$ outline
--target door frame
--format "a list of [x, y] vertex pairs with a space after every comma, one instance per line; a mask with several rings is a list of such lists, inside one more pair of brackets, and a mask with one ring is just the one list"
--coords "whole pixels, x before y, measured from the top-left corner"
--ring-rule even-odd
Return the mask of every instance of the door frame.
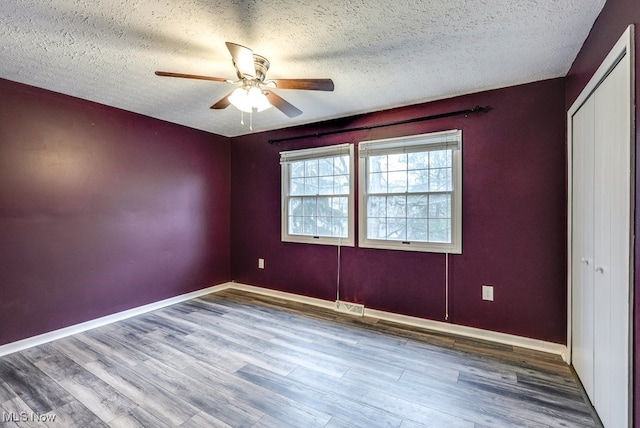
[[629, 372], [628, 396], [629, 420], [633, 411], [633, 364], [634, 310], [634, 263], [635, 259], [634, 244], [635, 202], [635, 178], [636, 174], [635, 159], [635, 90], [634, 25], [630, 24], [626, 29], [567, 112], [567, 232], [567, 363], [571, 365], [572, 357], [572, 284], [573, 280], [572, 269], [572, 229], [573, 167], [572, 163], [573, 141], [573, 116], [606, 78], [624, 56], [629, 56], [630, 64], [629, 89], [630, 93], [629, 120], [630, 125], [629, 134], [630, 156], [630, 179], [629, 246], [629, 345]]

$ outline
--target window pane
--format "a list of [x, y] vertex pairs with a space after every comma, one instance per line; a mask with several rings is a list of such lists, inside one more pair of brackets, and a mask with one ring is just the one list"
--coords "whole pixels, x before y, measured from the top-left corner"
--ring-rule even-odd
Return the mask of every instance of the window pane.
[[315, 236], [317, 236], [317, 225], [315, 216], [311, 217], [304, 217], [303, 220], [303, 234]]
[[407, 153], [408, 159], [408, 169], [412, 170], [419, 169], [427, 169], [429, 166], [429, 152], [418, 152], [414, 153]]
[[386, 217], [387, 210], [386, 209], [387, 201], [385, 196], [372, 196], [368, 198], [368, 217]]
[[312, 160], [306, 160], [305, 163], [305, 175], [306, 177], [310, 177], [317, 176], [318, 174], [318, 162], [317, 158]]
[[319, 169], [318, 171], [320, 176], [330, 176], [334, 174], [333, 167], [333, 159], [335, 158], [324, 158], [318, 160], [319, 164]]
[[305, 162], [303, 161], [296, 161], [298, 162], [293, 162], [290, 164], [291, 172], [291, 177], [302, 177], [304, 176], [305, 166]]
[[383, 172], [387, 172], [387, 155], [381, 156], [373, 156], [369, 157], [369, 173]]
[[303, 178], [293, 178], [292, 177], [289, 191], [291, 195], [304, 195], [305, 193], [305, 179]]
[[348, 217], [335, 217], [332, 219], [333, 225], [333, 236], [345, 238], [348, 236]]
[[334, 172], [332, 172], [336, 175], [348, 175], [350, 171], [349, 170], [349, 155], [344, 155], [342, 156], [338, 156], [333, 158]]
[[420, 170], [412, 170], [408, 172], [408, 192], [427, 192], [429, 189], [429, 170], [425, 169]]
[[429, 191], [449, 191], [453, 190], [453, 185], [451, 173], [451, 168], [441, 168], [437, 169], [429, 169]]
[[332, 197], [331, 200], [331, 208], [333, 216], [337, 216], [348, 217], [348, 197]]
[[290, 216], [289, 219], [289, 233], [292, 234], [302, 234], [303, 232], [303, 217], [299, 216]]
[[324, 216], [329, 217], [332, 215], [331, 204], [331, 198], [329, 197], [319, 197], [318, 199], [317, 197], [316, 211], [318, 216]]
[[449, 193], [444, 195], [433, 195], [429, 196], [429, 218], [451, 218], [451, 196]]
[[422, 218], [426, 219], [428, 216], [428, 196], [424, 195], [407, 195], [407, 218]]
[[304, 198], [303, 203], [303, 214], [306, 216], [311, 216], [316, 214], [316, 198]]
[[334, 177], [334, 194], [349, 195], [350, 191], [349, 175], [340, 175]]
[[289, 215], [294, 216], [302, 216], [303, 214], [302, 202], [302, 198], [290, 198], [289, 203]]
[[402, 171], [407, 169], [407, 155], [403, 153], [401, 154], [392, 154], [388, 155], [388, 171]]
[[326, 217], [319, 216], [317, 219], [317, 236], [333, 236], [332, 229], [332, 217]]
[[305, 180], [305, 195], [317, 195], [318, 193], [319, 185], [318, 181], [318, 177], [306, 177]]
[[387, 235], [386, 218], [369, 218], [367, 222], [368, 231], [368, 235], [367, 235], [369, 239], [387, 239]]
[[434, 242], [450, 243], [451, 241], [450, 220], [446, 219], [430, 219], [429, 222], [429, 241]]
[[369, 175], [368, 190], [369, 193], [387, 193], [387, 173], [373, 173]]
[[406, 196], [402, 195], [403, 196], [389, 196], [387, 199], [387, 217], [397, 217], [406, 218]]
[[318, 181], [319, 183], [318, 194], [323, 195], [329, 195], [334, 193], [334, 182], [333, 177], [319, 177]]
[[428, 241], [428, 223], [427, 219], [407, 219], [407, 241], [420, 241], [424, 242]]
[[433, 151], [429, 152], [429, 156], [430, 168], [444, 168], [452, 166], [452, 150], [441, 150], [437, 151]]
[[407, 170], [403, 171], [389, 172], [388, 175], [388, 193], [405, 193], [407, 190]]
[[387, 221], [387, 239], [400, 240], [406, 241], [406, 232], [407, 220], [404, 218], [389, 218]]

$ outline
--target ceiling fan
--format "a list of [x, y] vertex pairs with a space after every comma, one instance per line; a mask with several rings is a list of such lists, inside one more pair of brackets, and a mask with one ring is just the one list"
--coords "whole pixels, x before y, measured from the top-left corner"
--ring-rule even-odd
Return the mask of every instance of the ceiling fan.
[[225, 43], [232, 57], [238, 80], [232, 80], [223, 78], [161, 71], [155, 71], [156, 75], [223, 82], [237, 85], [239, 86], [211, 106], [212, 109], [223, 109], [232, 104], [242, 111], [246, 112], [261, 111], [273, 106], [291, 118], [300, 115], [302, 111], [275, 93], [272, 89], [285, 89], [334, 91], [334, 82], [330, 79], [278, 79], [266, 80], [266, 74], [270, 65], [269, 61], [264, 57], [255, 53], [250, 49], [244, 46], [229, 42]]

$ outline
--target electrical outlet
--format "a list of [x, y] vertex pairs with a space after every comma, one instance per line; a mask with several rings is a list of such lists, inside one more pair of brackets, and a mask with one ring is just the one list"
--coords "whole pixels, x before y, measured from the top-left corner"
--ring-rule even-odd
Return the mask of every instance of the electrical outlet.
[[483, 285], [482, 288], [482, 299], [488, 301], [493, 301], [494, 299], [494, 290], [492, 285]]
[[265, 260], [263, 258], [259, 258], [258, 261], [258, 268], [260, 269], [264, 269], [265, 267]]

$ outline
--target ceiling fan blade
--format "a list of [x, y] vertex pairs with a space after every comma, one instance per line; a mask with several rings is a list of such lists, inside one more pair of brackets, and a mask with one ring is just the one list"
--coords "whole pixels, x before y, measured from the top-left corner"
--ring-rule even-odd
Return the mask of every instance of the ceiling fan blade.
[[276, 83], [276, 88], [281, 89], [296, 89], [309, 90], [330, 91], [334, 91], [334, 82], [330, 79], [274, 79], [269, 81]]
[[252, 50], [244, 46], [229, 42], [225, 43], [233, 59], [234, 64], [240, 75], [239, 77], [246, 76], [253, 78], [256, 74], [253, 54]]
[[216, 77], [197, 75], [178, 73], [160, 71], [156, 71], [155, 74], [159, 76], [177, 77], [182, 78], [196, 79], [212, 81], [221, 82], [227, 82], [228, 79]]
[[234, 91], [231, 91], [221, 99], [214, 104], [209, 108], [213, 109], [224, 109], [230, 105], [229, 96]]
[[266, 96], [269, 102], [275, 107], [281, 111], [290, 118], [298, 116], [303, 112], [297, 108], [287, 101], [278, 95], [271, 91], [265, 91]]

